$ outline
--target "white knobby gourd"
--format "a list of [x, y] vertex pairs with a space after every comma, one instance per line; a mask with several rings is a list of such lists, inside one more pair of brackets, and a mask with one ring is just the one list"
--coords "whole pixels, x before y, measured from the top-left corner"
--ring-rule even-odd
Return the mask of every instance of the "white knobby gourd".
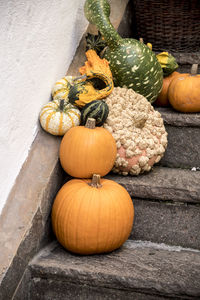
[[160, 113], [154, 110], [153, 106], [149, 103], [145, 97], [135, 92], [131, 89], [116, 87], [113, 91], [104, 101], [106, 102], [109, 108], [109, 114], [104, 126], [113, 136], [115, 138], [117, 146], [117, 157], [113, 168], [113, 172], [125, 175], [131, 174], [132, 175], [137, 175], [146, 171], [150, 171], [151, 167], [161, 159], [167, 146], [167, 133], [164, 126], [162, 117]]

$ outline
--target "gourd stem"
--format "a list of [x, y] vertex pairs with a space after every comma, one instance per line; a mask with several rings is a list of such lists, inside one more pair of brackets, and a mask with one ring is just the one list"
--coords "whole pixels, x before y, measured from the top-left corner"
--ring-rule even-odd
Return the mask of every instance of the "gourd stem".
[[93, 129], [95, 128], [96, 120], [93, 118], [88, 118], [85, 125], [86, 128]]
[[92, 187], [99, 188], [103, 187], [102, 186], [100, 182], [101, 177], [99, 177], [101, 176], [97, 174], [93, 174], [91, 183], [88, 184]]
[[62, 111], [64, 110], [64, 99], [61, 99], [59, 105], [59, 110]]
[[95, 25], [101, 33], [107, 45], [111, 46], [111, 47], [116, 45], [120, 40], [122, 40], [121, 36], [118, 34], [114, 27], [111, 23], [109, 18], [110, 12], [110, 6], [107, 0], [86, 0], [85, 5], [85, 15], [89, 22]]
[[198, 64], [193, 64], [191, 68], [191, 73], [190, 71], [191, 75], [197, 75], [198, 69]]

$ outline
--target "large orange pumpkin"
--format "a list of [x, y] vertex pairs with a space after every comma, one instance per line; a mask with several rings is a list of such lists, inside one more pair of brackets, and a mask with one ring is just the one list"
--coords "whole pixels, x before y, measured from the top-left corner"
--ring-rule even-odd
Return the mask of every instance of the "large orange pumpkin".
[[175, 77], [171, 82], [169, 86], [168, 93], [168, 95], [170, 103], [174, 109], [178, 111], [187, 113], [196, 112], [200, 112], [200, 75], [197, 75], [197, 71], [198, 65], [194, 64], [196, 65], [193, 65], [191, 70], [191, 74], [179, 74], [181, 75]]
[[55, 199], [52, 210], [52, 224], [55, 235], [62, 246], [72, 252], [80, 254], [92, 254], [110, 252], [120, 247], [128, 238], [132, 230], [134, 215], [134, 207], [130, 196], [126, 190], [120, 185], [112, 180], [102, 179], [100, 181], [100, 175], [93, 175], [93, 179], [73, 179], [67, 182], [59, 191]]
[[168, 97], [168, 89], [169, 85], [174, 78], [175, 76], [180, 75], [180, 73], [175, 71], [168, 76], [163, 78], [163, 83], [161, 91], [159, 95], [158, 96], [157, 101], [156, 99], [155, 103], [157, 106], [166, 107], [170, 105]]
[[112, 168], [116, 159], [117, 151], [116, 143], [110, 132], [104, 128], [100, 127], [95, 127], [95, 120], [91, 118], [92, 119], [88, 119], [85, 126], [77, 126], [70, 129], [64, 136], [61, 142], [60, 149], [60, 161], [63, 168], [68, 174], [74, 177], [81, 178], [91, 178], [93, 173], [97, 173], [101, 176], [105, 176]]

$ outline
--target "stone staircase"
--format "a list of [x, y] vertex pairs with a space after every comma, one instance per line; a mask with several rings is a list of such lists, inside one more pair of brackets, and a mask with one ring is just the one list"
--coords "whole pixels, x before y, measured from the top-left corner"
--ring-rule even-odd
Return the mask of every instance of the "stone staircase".
[[159, 165], [155, 166], [151, 172], [135, 177], [123, 177], [111, 173], [106, 177], [116, 181], [127, 189], [133, 200], [135, 208], [135, 217], [133, 229], [128, 241], [119, 249], [111, 253], [102, 255], [82, 256], [72, 254], [67, 251], [54, 239], [35, 256], [29, 264], [19, 287], [13, 299], [47, 300], [74, 299], [179, 299], [200, 299], [200, 173], [197, 169], [200, 165], [200, 114], [183, 114], [175, 112], [171, 109], [159, 109], [163, 116], [168, 134], [169, 143], [166, 153]]
[[33, 260], [29, 266], [30, 278], [29, 276], [30, 294], [29, 299], [39, 300], [66, 299], [138, 299], [188, 299], [199, 298], [200, 283], [199, 279], [200, 259], [200, 253], [190, 250], [168, 247], [163, 247], [156, 244], [137, 242], [128, 240], [122, 248], [106, 255], [84, 256], [76, 256], [67, 252], [55, 242], [49, 245], [40, 252]]
[[[53, 234], [49, 233], [51, 240], [32, 259], [26, 268], [21, 281], [12, 298], [14, 300], [59, 300], [63, 299], [86, 300], [108, 300], [117, 299], [122, 300], [137, 299], [141, 300], [168, 299], [200, 299], [200, 153], [200, 114], [180, 114], [169, 108], [156, 108], [162, 115], [168, 135], [168, 146], [164, 156], [159, 164], [154, 167], [151, 172], [135, 177], [126, 177], [115, 175], [111, 173], [107, 175], [108, 179], [115, 180], [126, 188], [132, 197], [135, 209], [135, 216], [133, 228], [128, 241], [119, 249], [108, 254], [87, 256], [74, 255], [63, 248], [56, 240]], [[69, 74], [73, 74], [84, 61], [84, 36], [69, 70]], [[120, 8], [126, 6], [125, 1], [120, 0], [118, 5], [114, 5], [117, 11], [115, 19], [118, 25], [121, 22], [121, 33], [127, 25], [126, 18], [121, 21]]]

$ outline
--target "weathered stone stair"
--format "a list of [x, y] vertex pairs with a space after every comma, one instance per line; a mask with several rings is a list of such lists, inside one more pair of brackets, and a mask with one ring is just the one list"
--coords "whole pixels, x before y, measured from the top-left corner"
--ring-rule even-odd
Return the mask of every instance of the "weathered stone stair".
[[166, 129], [168, 133], [168, 146], [165, 155], [160, 163], [162, 166], [178, 168], [187, 168], [189, 169], [196, 168], [200, 170], [200, 117], [200, 113], [195, 113], [191, 114], [187, 113], [178, 113], [171, 108], [156, 108], [161, 114], [164, 120]]
[[99, 300], [124, 299], [130, 300], [135, 299], [180, 299], [199, 299], [200, 295], [200, 252], [188, 250], [184, 250], [176, 247], [171, 248], [149, 243], [141, 243], [133, 241], [127, 241], [121, 248], [109, 254], [90, 256], [80, 256], [71, 254], [64, 250], [57, 242], [53, 242], [41, 251], [32, 261], [29, 266], [26, 276], [26, 293], [30, 289], [30, 294], [19, 295], [14, 299], [48, 300], [79, 299]]
[[78, 299], [186, 299], [200, 299], [200, 174], [199, 170], [200, 164], [200, 114], [184, 114], [176, 112], [170, 108], [156, 108], [161, 112], [168, 134], [168, 146], [165, 154], [159, 164], [148, 173], [135, 177], [129, 176], [125, 177], [109, 173], [106, 178], [116, 181], [127, 189], [133, 200], [135, 208], [135, 218], [132, 232], [127, 243], [117, 250], [109, 254], [88, 256], [80, 256], [72, 254], [64, 249], [54, 240], [37, 254], [29, 264], [13, 299], [43, 300]]
[[[106, 177], [116, 181], [127, 189], [133, 199], [135, 210], [135, 216], [133, 229], [128, 241], [119, 249], [108, 254], [87, 256], [81, 256], [70, 253], [61, 246], [52, 234], [52, 241], [39, 251], [28, 264], [23, 277], [12, 299], [17, 300], [58, 300], [69, 299], [82, 300], [143, 299], [200, 299], [200, 174], [199, 170], [200, 166], [200, 114], [180, 114], [169, 108], [155, 108], [162, 113], [168, 135], [168, 145], [165, 155], [157, 166], [153, 168], [151, 172], [135, 177], [123, 177], [111, 173]], [[83, 48], [83, 43], [78, 50], [70, 69], [70, 75], [84, 61]], [[124, 1], [118, 1], [121, 6]], [[124, 18], [125, 23], [122, 27], [127, 25]]]
[[150, 173], [136, 177], [126, 177], [109, 175], [107, 177], [118, 182], [120, 184], [124, 186], [130, 194], [133, 200], [135, 208], [135, 220], [131, 238], [138, 240], [147, 240], [158, 243], [165, 243], [171, 245], [178, 245], [191, 248], [200, 249], [200, 236], [199, 232], [200, 228], [200, 172], [194, 172], [187, 170], [167, 168], [157, 166]]
[[65, 299], [176, 299], [200, 299], [200, 172], [190, 170], [200, 165], [200, 155], [198, 150], [200, 146], [200, 118], [199, 114], [183, 114], [175, 112], [171, 109], [160, 109], [169, 135], [169, 144], [165, 155], [161, 162], [148, 173], [135, 177], [129, 176], [125, 177], [110, 173], [105, 177], [116, 181], [127, 189], [133, 200], [135, 208], [135, 217], [133, 229], [128, 241], [119, 249], [109, 254], [88, 256], [80, 256], [72, 254], [64, 249], [54, 240], [37, 254], [30, 263], [25, 273], [14, 299], [32, 299], [56, 300]]
[[[129, 176], [125, 177], [110, 173], [107, 178], [116, 181], [127, 189], [133, 200], [135, 208], [135, 220], [132, 232], [128, 241], [119, 249], [109, 254], [88, 256], [80, 256], [72, 254], [61, 247], [58, 242], [53, 241], [38, 253], [30, 263], [14, 299], [29, 299], [33, 300], [42, 299], [48, 300], [53, 299], [147, 299], [191, 299], [200, 299], [200, 176], [200, 172], [180, 168], [178, 153], [178, 143], [176, 151], [177, 157], [173, 156], [169, 163], [168, 159], [163, 158], [164, 164], [176, 164], [177, 168], [163, 167], [161, 162], [160, 166], [155, 166], [151, 172], [135, 177]], [[178, 127], [182, 135], [181, 143], [186, 145], [188, 141], [187, 127], [178, 125], [186, 118], [184, 125], [189, 124], [192, 136], [198, 127], [198, 114], [195, 119], [193, 115], [188, 116], [165, 109], [163, 114], [166, 124], [170, 123], [172, 137], [174, 133], [172, 128]], [[192, 167], [190, 156], [183, 153], [185, 165]], [[169, 140], [168, 151], [173, 152], [174, 144]], [[192, 121], [195, 120], [195, 127]], [[188, 145], [191, 149], [192, 154], [192, 146]], [[168, 121], [165, 120], [168, 115]]]

